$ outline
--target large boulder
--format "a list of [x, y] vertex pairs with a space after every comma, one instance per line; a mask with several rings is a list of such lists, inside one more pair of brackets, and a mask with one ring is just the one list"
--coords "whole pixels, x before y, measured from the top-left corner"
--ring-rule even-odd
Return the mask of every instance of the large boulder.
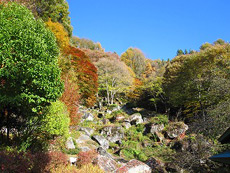
[[104, 148], [100, 147], [98, 147], [97, 150], [98, 154], [99, 154], [106, 157], [114, 159], [113, 158], [113, 156], [107, 152]]
[[85, 132], [86, 135], [90, 136], [94, 133], [94, 129], [87, 127], [80, 127], [79, 130]]
[[164, 139], [164, 135], [160, 132], [162, 132], [165, 126], [163, 125], [165, 124], [151, 124], [150, 129], [150, 133], [156, 136], [157, 137], [157, 141], [162, 142]]
[[131, 123], [133, 125], [135, 125], [143, 123], [143, 121], [142, 117], [140, 113], [136, 113], [132, 115], [129, 117], [130, 124]]
[[80, 150], [84, 152], [87, 151], [93, 150], [97, 148], [98, 146], [98, 144], [94, 141], [87, 135], [83, 134], [81, 134], [76, 140], [76, 142]]
[[109, 140], [109, 141], [114, 143], [118, 141], [122, 141], [121, 140], [124, 136], [124, 131], [122, 127], [120, 126], [106, 126], [108, 127], [104, 127], [101, 131], [101, 135], [106, 136], [107, 140]]
[[98, 135], [94, 135], [93, 138], [94, 140], [100, 144], [100, 146], [106, 150], [109, 148], [109, 141], [105, 138], [102, 136]]
[[69, 137], [66, 142], [66, 148], [69, 149], [75, 149], [75, 147], [72, 137]]
[[140, 161], [134, 159], [132, 160], [131, 160], [123, 166], [119, 168], [114, 172], [116, 173], [151, 173], [151, 168], [146, 164]]
[[164, 124], [152, 124], [151, 127], [150, 132], [154, 135], [157, 131], [158, 133], [163, 131], [164, 127]]
[[119, 166], [117, 162], [114, 159], [106, 157], [106, 156], [99, 155], [95, 158], [97, 159], [94, 159], [93, 164], [94, 164], [98, 165], [101, 169], [107, 173], [111, 173], [115, 171]]
[[188, 125], [184, 124], [186, 123], [180, 122], [171, 122], [171, 124], [170, 122], [168, 126], [167, 133], [168, 137], [172, 139], [179, 137], [182, 135], [186, 134], [185, 133], [188, 129]]

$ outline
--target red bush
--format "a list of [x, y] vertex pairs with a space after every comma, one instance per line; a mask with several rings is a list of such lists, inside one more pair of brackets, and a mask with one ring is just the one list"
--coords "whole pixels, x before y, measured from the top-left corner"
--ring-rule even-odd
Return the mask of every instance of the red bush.
[[0, 154], [0, 172], [5, 172], [24, 173], [30, 172], [33, 166], [33, 156], [29, 153], [25, 153], [21, 152], [19, 153], [15, 151], [10, 152], [6, 151], [1, 151]]
[[78, 107], [79, 99], [80, 97], [78, 93], [78, 89], [77, 85], [69, 80], [68, 77], [65, 77], [65, 89], [63, 94], [61, 98], [61, 101], [66, 105], [68, 110], [70, 114], [70, 125], [76, 125], [78, 124], [81, 117], [81, 116], [78, 112]]
[[68, 162], [68, 157], [64, 154], [60, 152], [49, 152], [45, 153], [43, 152], [32, 154], [30, 152], [4, 151], [0, 151], [0, 172], [13, 173], [28, 173], [33, 172], [37, 173], [44, 172], [51, 172], [51, 170], [54, 170], [60, 166], [65, 168], [69, 163]]
[[91, 151], [83, 152], [79, 152], [78, 156], [77, 165], [80, 166], [86, 165], [90, 163], [92, 163], [92, 162], [96, 157], [98, 155], [96, 151], [94, 150], [89, 150]]
[[68, 165], [69, 164], [67, 155], [61, 152], [49, 152], [48, 154], [49, 160], [48, 164], [46, 166], [44, 171], [46, 172], [50, 172], [51, 170], [55, 170], [57, 168], [61, 166], [62, 167], [67, 167]]

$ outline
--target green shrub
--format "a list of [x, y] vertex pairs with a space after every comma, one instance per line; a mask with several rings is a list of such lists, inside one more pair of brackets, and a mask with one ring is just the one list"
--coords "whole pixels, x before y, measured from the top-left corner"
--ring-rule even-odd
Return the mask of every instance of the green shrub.
[[125, 132], [127, 140], [136, 141], [137, 141], [141, 142], [147, 138], [149, 137], [143, 135], [144, 127], [144, 125], [138, 125], [137, 127], [133, 126], [126, 130], [126, 132]]
[[142, 149], [141, 148], [141, 144], [139, 142], [133, 141], [122, 141], [122, 147], [126, 149], [127, 148], [138, 150]]
[[156, 116], [151, 118], [150, 121], [150, 123], [157, 124], [162, 124], [167, 125], [169, 123], [168, 116], [166, 115], [162, 115], [160, 114]]
[[145, 154], [141, 152], [141, 153], [137, 155], [137, 159], [144, 162], [145, 161], [149, 158], [145, 155]]
[[33, 149], [34, 150], [44, 150], [48, 149], [49, 145], [50, 142], [57, 137], [62, 137], [61, 141], [63, 141], [68, 138], [69, 134], [69, 124], [70, 120], [69, 119], [69, 115], [65, 105], [62, 102], [58, 101], [56, 102], [52, 102], [50, 106], [47, 106], [45, 110], [43, 111], [43, 115], [40, 115], [38, 122], [39, 122], [34, 129], [32, 135], [28, 136], [26, 136], [20, 145], [20, 151], [25, 151], [29, 148]]
[[164, 145], [162, 146], [157, 145], [156, 147], [148, 147], [142, 148], [142, 152], [146, 154], [147, 157], [154, 157], [158, 158], [163, 161], [167, 162], [171, 161], [175, 153], [175, 151], [171, 149], [170, 148], [170, 147]]
[[127, 160], [134, 159], [135, 158], [134, 154], [133, 149], [124, 149], [122, 150], [121, 151], [121, 155], [125, 157], [125, 159], [129, 159]]
[[67, 154], [71, 155], [75, 155], [79, 153], [80, 151], [80, 149], [76, 147], [75, 149], [70, 149], [66, 150], [68, 149], [63, 149], [62, 151]]
[[115, 143], [110, 142], [109, 145], [111, 148], [119, 147], [119, 145]]
[[86, 127], [95, 128], [97, 125], [96, 126], [95, 122], [91, 121], [87, 121], [89, 120], [83, 122], [79, 125], [82, 127]]
[[128, 149], [123, 149], [121, 152], [121, 153], [125, 158], [129, 160], [132, 159], [136, 159], [141, 161], [145, 161], [149, 158], [140, 150], [137, 150], [132, 148], [126, 148]]
[[70, 121], [67, 109], [63, 102], [58, 101], [56, 102], [52, 102], [50, 106], [46, 109], [42, 119], [41, 121], [40, 132], [41, 132], [46, 135], [51, 137], [58, 136], [63, 136], [68, 137], [69, 133], [69, 125]]
[[143, 133], [145, 128], [145, 125], [143, 124], [138, 124], [136, 127], [136, 131], [139, 132]]

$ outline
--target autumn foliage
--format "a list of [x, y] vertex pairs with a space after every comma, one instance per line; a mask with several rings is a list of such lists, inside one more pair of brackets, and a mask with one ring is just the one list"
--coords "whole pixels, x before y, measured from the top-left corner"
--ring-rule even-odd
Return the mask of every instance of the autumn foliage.
[[96, 95], [98, 87], [98, 80], [97, 69], [91, 62], [89, 58], [84, 52], [77, 48], [70, 46], [69, 47], [67, 50], [66, 54], [70, 56], [71, 60], [71, 64], [72, 68], [75, 73], [75, 77], [77, 78], [77, 82], [79, 89], [79, 90], [81, 97], [82, 103], [89, 107], [92, 106], [93, 106], [96, 101]]
[[57, 43], [60, 49], [63, 50], [67, 48], [68, 48], [70, 39], [69, 38], [67, 31], [65, 29], [62, 24], [61, 24], [57, 22], [52, 22], [50, 18], [49, 19], [46, 23], [47, 27], [53, 32], [56, 38]]
[[65, 77], [64, 81], [65, 83], [65, 89], [63, 94], [61, 98], [61, 101], [66, 105], [69, 112], [70, 118], [70, 125], [73, 125], [78, 123], [80, 119], [81, 115], [78, 112], [78, 105], [80, 96], [79, 96], [78, 92], [78, 88], [77, 84], [74, 83], [69, 80], [68, 77]]
[[82, 166], [92, 163], [92, 161], [96, 158], [97, 154], [95, 150], [91, 150], [89, 151], [83, 152], [79, 152], [78, 157], [78, 158], [77, 162], [78, 166]]
[[61, 168], [62, 168], [63, 172], [69, 164], [67, 155], [64, 154], [60, 152], [42, 152], [31, 154], [33, 153], [27, 152], [7, 151], [0, 151], [0, 172], [9, 172], [22, 173], [37, 172], [55, 172]]

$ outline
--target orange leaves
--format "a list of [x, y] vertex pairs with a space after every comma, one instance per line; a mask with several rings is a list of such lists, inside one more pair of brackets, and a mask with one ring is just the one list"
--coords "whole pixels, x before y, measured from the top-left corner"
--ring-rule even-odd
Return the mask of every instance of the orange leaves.
[[[87, 106], [93, 106], [96, 101], [96, 99], [95, 95], [97, 92], [98, 85], [97, 80], [98, 80], [97, 71], [96, 67], [91, 63], [89, 58], [84, 52], [77, 48], [72, 46], [70, 46], [69, 41], [68, 33], [67, 33], [62, 25], [63, 24], [52, 22], [50, 18], [46, 23], [47, 27], [53, 32], [56, 38], [58, 46], [65, 57], [67, 60], [69, 57], [69, 63], [65, 68], [63, 63], [59, 65], [64, 67], [62, 68], [63, 74], [64, 75], [69, 74], [70, 77], [71, 76], [69, 80], [71, 80], [77, 84], [78, 88], [79, 93], [80, 91], [80, 96], [83, 104]], [[69, 103], [73, 103], [70, 101], [66, 101], [67, 107]], [[68, 87], [67, 90], [71, 90]], [[70, 74], [72, 72], [75, 74]]]
[[63, 25], [57, 22], [52, 22], [50, 18], [47, 23], [46, 21], [46, 23], [47, 27], [53, 32], [56, 38], [57, 43], [60, 49], [63, 50], [67, 49], [69, 45], [69, 39], [70, 41], [68, 34], [64, 28]]
[[65, 89], [63, 94], [61, 98], [61, 101], [65, 103], [70, 114], [70, 121], [71, 119], [70, 125], [74, 125], [78, 123], [80, 119], [80, 114], [78, 114], [78, 107], [79, 99], [80, 97], [78, 93], [78, 89], [77, 85], [69, 80], [67, 76], [64, 81], [65, 81]]
[[137, 100], [140, 96], [142, 93], [141, 87], [143, 86], [143, 83], [140, 79], [136, 78], [134, 80], [134, 86], [133, 86], [131, 91], [128, 95], [129, 98], [133, 100]]
[[98, 80], [97, 69], [91, 62], [89, 58], [84, 52], [77, 48], [70, 46], [69, 47], [65, 53], [71, 56], [71, 65], [74, 71], [76, 76], [79, 89], [81, 96], [82, 101], [85, 105], [90, 107], [93, 106], [96, 101], [95, 93], [96, 94], [97, 93], [98, 85]]

